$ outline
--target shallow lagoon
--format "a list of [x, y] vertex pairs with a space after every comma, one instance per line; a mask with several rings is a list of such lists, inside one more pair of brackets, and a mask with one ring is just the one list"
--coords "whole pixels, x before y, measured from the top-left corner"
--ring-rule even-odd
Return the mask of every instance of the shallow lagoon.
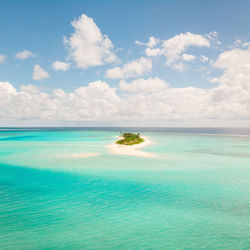
[[[250, 247], [249, 241], [250, 231], [250, 135], [238, 136], [234, 131], [234, 136], [227, 136], [228, 130], [182, 130], [144, 129], [143, 134], [151, 138], [153, 144], [143, 150], [157, 154], [157, 158], [146, 158], [112, 155], [107, 152], [106, 145], [112, 142], [120, 129], [3, 129], [0, 133], [0, 245], [2, 249], [67, 248], [80, 249], [85, 248], [92, 249], [105, 248], [128, 249], [148, 248], [159, 249], [205, 248], [210, 249], [246, 249]], [[73, 158], [69, 156], [77, 153], [100, 153], [96, 156], [87, 158]]]

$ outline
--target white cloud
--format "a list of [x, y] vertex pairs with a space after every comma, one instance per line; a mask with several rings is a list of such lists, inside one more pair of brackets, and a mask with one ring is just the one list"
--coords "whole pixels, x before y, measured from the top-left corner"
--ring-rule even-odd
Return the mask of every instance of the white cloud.
[[140, 42], [141, 41], [136, 41], [136, 44], [146, 46], [145, 53], [148, 56], [156, 56], [161, 55], [163, 54], [162, 49], [162, 43], [163, 41], [151, 36], [149, 39], [150, 40], [146, 43]]
[[[239, 75], [235, 74], [236, 72], [242, 77], [248, 75], [250, 75], [250, 50], [233, 49], [233, 50], [224, 51], [224, 52], [219, 55], [218, 59], [214, 64], [215, 67], [225, 70], [227, 74], [229, 74], [234, 75], [238, 77]], [[231, 79], [227, 79], [228, 82]]]
[[210, 40], [214, 45], [215, 43], [215, 48], [219, 48], [217, 47], [222, 44], [218, 39], [218, 32], [214, 31], [211, 32], [207, 34], [205, 34], [205, 37]]
[[142, 78], [131, 81], [133, 82], [128, 83], [124, 80], [123, 80], [119, 83], [119, 87], [122, 91], [133, 92], [156, 92], [164, 90], [168, 87], [168, 84], [163, 80], [159, 78], [155, 77], [155, 78], [142, 79]]
[[145, 49], [145, 52], [147, 56], [157, 56], [162, 54], [162, 50], [159, 48], [151, 48], [149, 47]]
[[230, 46], [231, 50], [233, 47], [235, 48], [239, 48], [248, 49], [249, 51], [250, 47], [250, 42], [243, 42], [242, 40], [238, 39], [237, 38], [234, 42], [234, 45], [233, 43], [234, 46]]
[[237, 48], [238, 47], [242, 45], [242, 41], [240, 39], [236, 39], [234, 42], [234, 44]]
[[148, 58], [141, 57], [139, 59], [125, 64], [122, 68], [117, 66], [106, 71], [106, 76], [107, 78], [116, 79], [124, 79], [133, 77], [137, 77], [142, 75], [151, 71], [152, 67], [152, 60]]
[[[12, 95], [16, 95], [16, 93], [17, 93], [15, 88], [8, 82], [0, 82], [0, 93], [3, 94]], [[0, 98], [0, 100], [4, 100], [4, 98]]]
[[167, 65], [170, 65], [174, 62], [180, 59], [180, 57], [184, 51], [185, 52], [189, 47], [193, 46], [196, 47], [209, 47], [210, 45], [208, 38], [207, 40], [204, 36], [197, 34], [195, 34], [188, 32], [184, 34], [177, 35], [163, 42], [163, 45], [162, 52], [165, 56]]
[[19, 92], [8, 82], [0, 82], [0, 119], [29, 119], [52, 120], [69, 120], [73, 121], [84, 120], [98, 120], [113, 119], [118, 110], [120, 99], [117, 95], [114, 88], [112, 88], [106, 83], [101, 81], [91, 82], [88, 86], [78, 88], [73, 92], [67, 93], [60, 89], [56, 89], [51, 95], [40, 91], [36, 86], [32, 85], [22, 86]]
[[183, 72], [185, 69], [185, 67], [184, 63], [180, 62], [178, 63], [174, 63], [172, 67], [174, 67], [172, 68], [179, 72]]
[[152, 36], [149, 38], [149, 41], [147, 45], [147, 46], [151, 48], [154, 47], [159, 44], [159, 40], [156, 38]]
[[5, 61], [6, 57], [5, 55], [0, 54], [0, 63], [3, 63]]
[[246, 49], [250, 50], [250, 42], [244, 42], [242, 45], [243, 48], [248, 48]]
[[210, 61], [209, 60], [206, 56], [202, 55], [201, 54], [200, 59], [203, 63], [204, 62]]
[[135, 41], [136, 44], [139, 45], [146, 46], [150, 48], [152, 48], [159, 44], [160, 40], [152, 36], [148, 38], [150, 39], [149, 40], [148, 43], [144, 43], [139, 41]]
[[190, 47], [210, 47], [210, 40], [214, 38], [217, 33], [213, 34], [209, 33], [209, 34], [203, 36], [199, 34], [195, 34], [188, 32], [184, 34], [183, 33], [176, 35], [167, 40], [160, 40], [150, 36], [149, 43], [144, 43], [136, 41], [137, 44], [146, 46], [145, 53], [146, 55], [151, 57], [160, 55], [165, 56], [166, 60], [166, 66], [173, 66], [173, 68], [179, 71], [185, 67], [179, 65], [185, 65], [181, 61], [185, 62], [189, 62], [195, 59], [197, 56], [185, 53]]
[[52, 63], [52, 68], [55, 70], [60, 70], [65, 71], [69, 69], [70, 67], [70, 63], [68, 63], [60, 61], [56, 61]]
[[[214, 64], [214, 66], [225, 71], [220, 77], [214, 78], [213, 77], [212, 82], [218, 82], [219, 84], [215, 89], [214, 87], [211, 98], [215, 102], [218, 110], [224, 109], [222, 108], [227, 106], [229, 115], [235, 119], [238, 117], [249, 119], [250, 101], [250, 50], [233, 49], [231, 50], [225, 51], [220, 54], [217, 60]], [[222, 116], [228, 115], [223, 113]]]
[[250, 50], [233, 49], [233, 50], [224, 51], [224, 52], [220, 54], [217, 60], [214, 64], [215, 67], [219, 68], [224, 70], [224, 74], [220, 77], [218, 78], [218, 82], [222, 84], [221, 85], [230, 87], [232, 86], [236, 86], [241, 87], [241, 88], [250, 90]]
[[107, 35], [103, 35], [93, 19], [85, 15], [81, 15], [78, 19], [71, 22], [74, 29], [74, 33], [67, 39], [65, 37], [65, 42], [68, 47], [69, 51], [69, 57], [75, 61], [77, 67], [82, 69], [86, 69], [90, 67], [102, 65], [105, 63], [115, 62], [117, 59], [116, 55], [113, 52], [113, 45], [111, 41]]
[[193, 61], [196, 57], [194, 55], [188, 54], [183, 54], [182, 56], [182, 60], [185, 61]]
[[74, 92], [66, 92], [61, 89], [57, 89], [51, 94], [40, 91], [37, 87], [32, 85], [22, 86], [20, 90], [15, 89], [9, 82], [0, 82], [0, 118], [1, 122], [9, 119], [33, 119], [59, 121], [103, 121], [116, 122], [133, 121], [135, 125], [138, 122], [151, 121], [157, 126], [159, 121], [164, 122], [175, 121], [184, 126], [188, 120], [192, 125], [196, 121], [206, 121], [205, 125], [209, 126], [213, 125], [218, 121], [224, 121], [224, 124], [231, 125], [233, 121], [237, 121], [239, 125], [243, 122], [250, 122], [250, 50], [234, 49], [222, 52], [214, 63], [214, 67], [221, 69], [223, 73], [215, 79], [218, 84], [210, 89], [205, 89], [190, 87], [174, 88], [163, 80], [159, 78], [138, 79], [128, 82], [122, 80], [119, 85], [119, 91], [102, 81], [91, 82], [86, 86], [79, 87]]
[[30, 57], [35, 57], [35, 54], [28, 50], [26, 50], [16, 53], [15, 57], [19, 59], [24, 60]]
[[211, 78], [209, 81], [212, 83], [218, 83], [219, 82], [219, 78], [215, 77]]
[[50, 77], [49, 76], [49, 75], [47, 71], [46, 71], [40, 66], [36, 64], [33, 69], [33, 80], [42, 80]]
[[39, 88], [37, 86], [30, 84], [28, 85], [23, 85], [20, 87], [21, 91], [26, 92], [31, 94], [35, 94], [40, 92]]

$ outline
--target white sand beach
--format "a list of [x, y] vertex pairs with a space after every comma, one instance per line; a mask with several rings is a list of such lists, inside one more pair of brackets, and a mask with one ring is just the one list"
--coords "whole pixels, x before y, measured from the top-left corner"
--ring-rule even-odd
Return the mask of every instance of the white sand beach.
[[[142, 157], [152, 158], [156, 157], [153, 153], [149, 152], [145, 152], [140, 150], [141, 149], [148, 146], [152, 143], [147, 137], [143, 136], [140, 136], [145, 140], [142, 143], [133, 145], [121, 145], [114, 142], [106, 146], [107, 150], [108, 148], [109, 153], [114, 154], [131, 156]], [[118, 137], [118, 139], [122, 139], [122, 137]]]

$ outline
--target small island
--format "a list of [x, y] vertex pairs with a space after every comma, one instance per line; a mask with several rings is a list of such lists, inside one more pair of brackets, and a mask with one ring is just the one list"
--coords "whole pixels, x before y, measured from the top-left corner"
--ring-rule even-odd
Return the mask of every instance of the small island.
[[118, 139], [112, 143], [107, 145], [106, 147], [108, 148], [109, 153], [113, 154], [130, 156], [141, 157], [152, 158], [156, 157], [153, 153], [149, 152], [142, 151], [141, 149], [146, 147], [150, 145], [151, 143], [150, 139], [149, 138], [144, 136], [139, 133], [133, 133], [125, 132], [127, 133], [120, 132], [120, 136], [118, 136]]
[[122, 133], [121, 131], [121, 136], [119, 136], [119, 140], [116, 141], [117, 144], [126, 145], [130, 145], [139, 144], [145, 141], [140, 135], [140, 133], [137, 133], [137, 134], [126, 132], [128, 133]]

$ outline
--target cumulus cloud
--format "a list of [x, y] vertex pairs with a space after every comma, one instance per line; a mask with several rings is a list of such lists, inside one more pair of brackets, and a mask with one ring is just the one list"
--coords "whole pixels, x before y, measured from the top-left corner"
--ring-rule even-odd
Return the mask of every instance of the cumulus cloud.
[[151, 57], [155, 56], [162, 55], [162, 52], [160, 48], [153, 48], [147, 47], [149, 48], [146, 48], [145, 52], [147, 56], [153, 56]]
[[232, 48], [234, 48], [232, 47], [237, 48], [248, 49], [249, 51], [250, 47], [250, 42], [243, 42], [242, 40], [238, 39], [236, 39], [233, 44], [234, 45], [229, 47]]
[[[8, 82], [0, 82], [0, 96], [3, 98], [0, 98], [1, 101], [5, 101], [7, 100], [3, 97], [6, 95], [7, 96], [13, 95], [17, 95], [15, 94], [17, 93], [15, 88]], [[9, 98], [6, 99], [9, 100]]]
[[209, 60], [206, 56], [202, 55], [201, 54], [200, 59], [202, 62], [208, 62]]
[[124, 80], [120, 81], [119, 86], [119, 87], [122, 91], [133, 92], [156, 92], [164, 90], [168, 87], [168, 84], [163, 80], [157, 77], [151, 78], [153, 77], [146, 79], [144, 79], [142, 78], [131, 81], [133, 82], [128, 83]]
[[232, 49], [234, 50], [230, 50], [222, 52], [214, 64], [214, 66], [225, 71], [221, 76], [212, 79], [212, 82], [216, 82], [220, 84], [217, 87], [213, 89], [212, 93], [211, 98], [219, 109], [221, 109], [224, 107], [228, 107], [230, 115], [235, 118], [240, 116], [246, 118], [244, 119], [249, 119], [250, 101], [250, 50]]
[[185, 66], [184, 63], [180, 62], [178, 63], [174, 63], [172, 67], [173, 67], [173, 69], [177, 70], [175, 71], [183, 72], [185, 70]]
[[52, 94], [48, 94], [41, 91], [34, 85], [27, 85], [21, 87], [20, 91], [17, 91], [9, 82], [0, 82], [0, 115], [1, 119], [30, 119], [53, 120], [69, 120], [73, 121], [84, 120], [99, 120], [112, 119], [118, 112], [118, 110], [120, 99], [117, 95], [114, 88], [111, 88], [107, 83], [100, 81], [92, 82], [87, 86], [77, 88], [74, 92], [67, 93], [61, 89], [56, 89]]
[[49, 75], [47, 71], [46, 71], [40, 66], [36, 64], [33, 69], [33, 80], [42, 80], [50, 77], [49, 76]]
[[208, 80], [212, 83], [218, 83], [219, 82], [219, 78], [215, 77], [212, 78]]
[[210, 32], [210, 33], [203, 35], [211, 41], [209, 42], [212, 42], [215, 46], [213, 47], [218, 48], [218, 46], [222, 44], [218, 39], [218, 32], [214, 31]]
[[25, 51], [21, 51], [15, 54], [15, 57], [18, 59], [24, 60], [30, 57], [35, 57], [35, 54], [28, 50], [23, 50]]
[[5, 55], [1, 54], [0, 55], [0, 63], [3, 63], [5, 61], [6, 57]]
[[142, 57], [137, 60], [127, 63], [122, 67], [117, 67], [119, 66], [110, 69], [106, 71], [106, 76], [107, 78], [116, 79], [124, 79], [133, 77], [137, 77], [142, 75], [151, 71], [152, 67], [152, 59]]
[[152, 48], [159, 44], [160, 40], [152, 36], [148, 38], [150, 39], [149, 40], [148, 43], [144, 43], [139, 41], [135, 41], [136, 44], [146, 46], [150, 48]]
[[177, 121], [182, 124], [187, 121], [208, 121], [206, 125], [212, 125], [217, 121], [225, 121], [230, 124], [234, 121], [245, 121], [250, 122], [250, 50], [246, 49], [234, 49], [222, 52], [214, 63], [213, 66], [224, 71], [221, 75], [216, 78], [217, 85], [210, 89], [206, 89], [191, 87], [174, 88], [163, 80], [159, 78], [136, 79], [129, 82], [122, 80], [119, 84], [119, 89], [112, 87], [107, 83], [102, 81], [91, 82], [87, 86], [83, 86], [78, 88], [72, 92], [66, 92], [61, 89], [56, 89], [50, 94], [41, 91], [34, 85], [21, 86], [20, 90], [15, 89], [13, 85], [7, 82], [0, 82], [0, 120], [15, 119], [27, 119], [78, 121], [103, 121], [116, 122], [129, 121], [138, 122], [151, 121], [156, 123], [158, 121]]
[[188, 54], [183, 54], [182, 56], [182, 60], [185, 61], [191, 61], [195, 59], [196, 57], [194, 55]]
[[[213, 65], [218, 68], [224, 70], [224, 74], [221, 76], [216, 78], [218, 83], [225, 88], [231, 89], [235, 88], [239, 88], [243, 91], [239, 91], [240, 94], [244, 91], [249, 91], [250, 89], [250, 51], [249, 49], [245, 50], [239, 49], [234, 49], [232, 50], [224, 51], [224, 52], [220, 54], [217, 60]], [[250, 99], [249, 97], [248, 95], [248, 99]]]
[[54, 70], [58, 70], [67, 71], [70, 67], [70, 63], [68, 63], [60, 61], [56, 61], [52, 63], [52, 67]]
[[208, 34], [203, 36], [199, 34], [195, 34], [188, 32], [184, 34], [183, 33], [176, 35], [167, 40], [159, 40], [153, 37], [150, 38], [148, 43], [144, 43], [137, 41], [137, 44], [146, 46], [145, 52], [148, 57], [157, 56], [161, 55], [166, 57], [166, 66], [173, 66], [173, 68], [179, 71], [184, 69], [183, 65], [183, 62], [180, 61], [188, 62], [194, 60], [195, 56], [190, 54], [184, 53], [191, 47], [210, 47], [210, 40], [214, 38], [215, 34]]
[[116, 62], [117, 58], [113, 51], [113, 45], [111, 41], [107, 35], [103, 35], [93, 19], [83, 14], [77, 19], [71, 22], [74, 29], [74, 33], [67, 39], [65, 37], [65, 42], [69, 50], [69, 57], [75, 62], [77, 67], [82, 69], [86, 69], [90, 67], [102, 65], [106, 63]]
[[163, 45], [162, 52], [166, 57], [166, 61], [167, 65], [169, 65], [178, 60], [182, 54], [184, 52], [190, 47], [192, 46], [197, 47], [209, 47], [210, 45], [208, 38], [207, 40], [204, 36], [197, 34], [195, 34], [188, 32], [184, 34], [177, 35], [163, 42]]

